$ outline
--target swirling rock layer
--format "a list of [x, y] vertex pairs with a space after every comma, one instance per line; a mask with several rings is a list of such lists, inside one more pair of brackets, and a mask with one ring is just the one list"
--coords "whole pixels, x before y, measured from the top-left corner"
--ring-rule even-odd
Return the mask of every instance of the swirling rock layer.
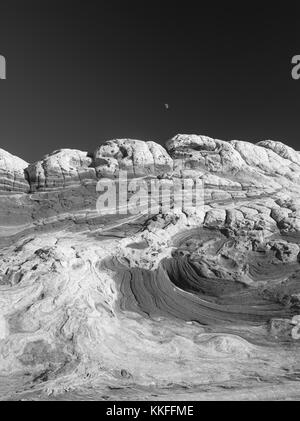
[[[57, 151], [32, 164], [28, 164], [4, 151], [0, 151], [0, 371], [2, 398], [52, 399], [47, 396], [53, 392], [56, 397], [100, 399], [121, 398], [167, 398], [174, 394], [181, 398], [194, 398], [204, 384], [209, 390], [201, 398], [217, 399], [224, 387], [230, 388], [229, 398], [252, 396], [253, 387], [259, 388], [261, 398], [270, 396], [270, 386], [281, 384], [273, 398], [291, 397], [297, 390], [289, 385], [298, 375], [299, 355], [298, 322], [300, 291], [300, 154], [281, 142], [265, 141], [254, 144], [238, 141], [227, 142], [197, 135], [179, 135], [167, 142], [166, 149], [156, 143], [126, 139], [110, 140], [91, 153], [68, 149]], [[154, 180], [176, 181], [201, 180], [204, 190], [204, 206], [151, 213], [119, 214], [108, 211], [99, 213], [96, 206], [99, 195], [96, 190], [97, 181], [107, 178], [117, 181], [121, 171], [127, 171], [128, 177], [142, 180], [148, 185]]]

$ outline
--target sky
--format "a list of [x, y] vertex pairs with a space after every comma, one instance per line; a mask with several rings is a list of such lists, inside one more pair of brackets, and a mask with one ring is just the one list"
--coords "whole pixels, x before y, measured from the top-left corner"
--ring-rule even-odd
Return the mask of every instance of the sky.
[[46, 154], [61, 148], [70, 148], [91, 151], [107, 140], [115, 138], [131, 138], [156, 141], [163, 144], [177, 133], [201, 134], [224, 140], [235, 139], [256, 142], [266, 139], [282, 141], [299, 150], [300, 80], [296, 81], [291, 76], [293, 55], [300, 55], [300, 43], [299, 6], [280, 6], [236, 5], [202, 6], [202, 2], [183, 1], [179, 2], [157, 1], [70, 1], [0, 0], [0, 54], [5, 56], [7, 61], [7, 80], [0, 80], [0, 147], [30, 162], [36, 161]]

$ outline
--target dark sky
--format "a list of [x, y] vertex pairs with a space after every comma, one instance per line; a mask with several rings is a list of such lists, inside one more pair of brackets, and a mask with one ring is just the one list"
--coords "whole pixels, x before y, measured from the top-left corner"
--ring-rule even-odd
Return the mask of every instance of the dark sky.
[[[104, 141], [112, 138], [127, 137], [163, 142], [178, 133], [203, 134], [226, 140], [238, 139], [256, 142], [267, 138], [282, 141], [300, 150], [299, 134], [300, 82], [291, 78], [291, 58], [300, 53], [300, 38], [299, 7], [288, 6], [284, 9], [268, 6], [241, 6], [201, 6], [204, 2], [177, 1], [96, 1], [0, 0], [0, 53], [7, 58], [7, 80], [0, 80], [0, 147], [29, 161], [33, 161], [56, 149], [68, 147], [91, 151]], [[164, 103], [170, 104], [170, 110], [165, 110]]]

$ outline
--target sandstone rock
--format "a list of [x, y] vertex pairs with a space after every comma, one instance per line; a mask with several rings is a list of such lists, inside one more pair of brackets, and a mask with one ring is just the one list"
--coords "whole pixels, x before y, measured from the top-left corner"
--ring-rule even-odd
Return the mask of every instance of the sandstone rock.
[[[156, 174], [173, 170], [173, 162], [163, 147], [153, 142], [144, 142], [139, 140], [127, 139], [118, 139], [114, 140], [108, 141], [105, 144], [100, 146], [93, 154], [93, 164], [101, 174], [113, 174], [117, 175], [118, 170], [125, 170], [131, 175], [140, 176], [152, 174]], [[113, 170], [111, 170], [111, 165], [109, 160], [113, 160]]]
[[[0, 374], [5, 384], [0, 387], [0, 399], [6, 387], [7, 376], [24, 380], [26, 386], [18, 384], [18, 391], [29, 387], [33, 395], [38, 381], [45, 382], [49, 391], [61, 392], [87, 384], [89, 394], [113, 391], [114, 397], [124, 397], [134, 384], [134, 392], [163, 388], [166, 397], [166, 387], [173, 391], [225, 382], [227, 387], [255, 378], [258, 372], [270, 382], [286, 378], [286, 370], [293, 374], [298, 363], [297, 341], [292, 347], [286, 346], [285, 341], [298, 340], [300, 324], [293, 317], [299, 313], [300, 192], [299, 187], [298, 155], [285, 145], [268, 141], [257, 145], [238, 141], [227, 142], [196, 135], [178, 135], [167, 143], [167, 150], [155, 143], [128, 139], [111, 140], [90, 153], [69, 149], [57, 151], [30, 165], [2, 152], [0, 172], [8, 189], [0, 193]], [[148, 180], [161, 180], [171, 187], [175, 180], [203, 181], [205, 201], [196, 208], [188, 205], [181, 209], [163, 211], [162, 207], [152, 214], [98, 214], [96, 207], [96, 182], [103, 177], [116, 178], [121, 170], [128, 170], [130, 176]]]
[[270, 334], [276, 338], [280, 338], [286, 340], [291, 339], [292, 331], [293, 326], [291, 325], [291, 321], [287, 319], [272, 319], [269, 326], [270, 330]]
[[14, 156], [2, 149], [0, 149], [0, 191], [9, 192], [29, 192], [29, 185], [26, 179], [24, 170], [29, 165], [25, 161], [15, 156]]
[[217, 189], [226, 190], [236, 192], [236, 191], [240, 191], [242, 188], [241, 184], [235, 181], [209, 173], [205, 173], [202, 177], [204, 183], [206, 188], [213, 187]]
[[300, 165], [300, 155], [296, 153], [296, 151], [292, 148], [280, 142], [276, 142], [271, 140], [265, 140], [267, 141], [262, 141], [257, 143], [257, 145], [269, 149], [273, 151], [280, 156], [296, 164]]
[[289, 243], [285, 241], [270, 241], [268, 244], [275, 253], [276, 258], [284, 263], [293, 263], [298, 261], [298, 257], [300, 253], [300, 248], [297, 244]]
[[285, 219], [287, 218], [288, 219], [291, 214], [291, 213], [290, 209], [285, 208], [281, 207], [283, 208], [273, 208], [271, 212], [271, 215], [274, 220], [278, 223], [279, 223]]
[[31, 188], [32, 191], [39, 190], [47, 190], [65, 188], [83, 183], [86, 180], [96, 180], [95, 171], [91, 166], [92, 159], [88, 157], [88, 153], [72, 149], [62, 149], [44, 157], [42, 160], [28, 166], [26, 170]]
[[202, 167], [214, 173], [224, 172], [235, 173], [243, 167], [244, 163], [241, 157], [230, 143], [219, 140], [215, 140], [206, 136], [188, 135], [178, 135], [166, 143], [167, 149], [173, 159], [183, 159], [185, 165], [189, 164], [194, 168]]
[[[299, 181], [300, 173], [300, 167], [293, 165], [293, 161], [291, 161], [280, 155], [279, 155], [270, 148], [262, 147], [266, 144], [261, 144], [255, 145], [247, 142], [237, 141], [231, 141], [230, 144], [234, 146], [244, 161], [248, 166], [261, 172], [266, 175], [275, 175], [285, 177], [291, 180]], [[276, 145], [273, 149], [277, 150]], [[285, 155], [288, 156], [288, 153]]]
[[224, 225], [226, 218], [226, 211], [223, 209], [214, 209], [212, 210], [207, 212], [205, 220], [205, 222], [204, 222], [206, 226], [220, 227], [220, 226]]
[[227, 224], [232, 227], [239, 227], [242, 222], [244, 222], [244, 215], [240, 210], [236, 209], [228, 209], [227, 211], [226, 220], [226, 224]]

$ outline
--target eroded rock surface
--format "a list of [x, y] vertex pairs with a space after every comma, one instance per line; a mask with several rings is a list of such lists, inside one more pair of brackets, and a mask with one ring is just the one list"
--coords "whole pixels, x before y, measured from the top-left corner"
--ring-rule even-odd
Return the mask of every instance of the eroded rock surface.
[[26, 179], [25, 174], [25, 169], [28, 165], [28, 163], [18, 157], [14, 156], [2, 149], [0, 149], [0, 192], [27, 192], [29, 189], [29, 185]]
[[[217, 396], [224, 387], [231, 388], [233, 396], [243, 390], [259, 387], [261, 398], [270, 396], [270, 385], [283, 384], [277, 391], [279, 397], [289, 397], [292, 389], [286, 383], [298, 379], [299, 365], [300, 259], [300, 154], [282, 143], [267, 140], [256, 144], [239, 141], [228, 142], [195, 135], [178, 135], [166, 143], [166, 149], [156, 143], [127, 139], [110, 140], [90, 153], [64, 148], [31, 165], [1, 150], [0, 157], [0, 374], [6, 381], [2, 396], [35, 396], [43, 400], [50, 393], [72, 396], [89, 393], [96, 399], [123, 398], [130, 395], [133, 386], [137, 397], [165, 396], [195, 393], [204, 383]], [[161, 206], [156, 213], [115, 214], [97, 211], [97, 182], [105, 178], [118, 181], [120, 170], [150, 186], [152, 180], [163, 180], [167, 183], [201, 180], [203, 188], [203, 203], [198, 206], [166, 211]]]
[[31, 191], [40, 190], [50, 190], [60, 188], [65, 188], [82, 183], [86, 180], [95, 178], [95, 171], [90, 167], [92, 162], [91, 158], [88, 157], [86, 152], [70, 149], [65, 149], [56, 151], [49, 155], [45, 156], [42, 160], [30, 165], [26, 169], [26, 171], [31, 188]]

